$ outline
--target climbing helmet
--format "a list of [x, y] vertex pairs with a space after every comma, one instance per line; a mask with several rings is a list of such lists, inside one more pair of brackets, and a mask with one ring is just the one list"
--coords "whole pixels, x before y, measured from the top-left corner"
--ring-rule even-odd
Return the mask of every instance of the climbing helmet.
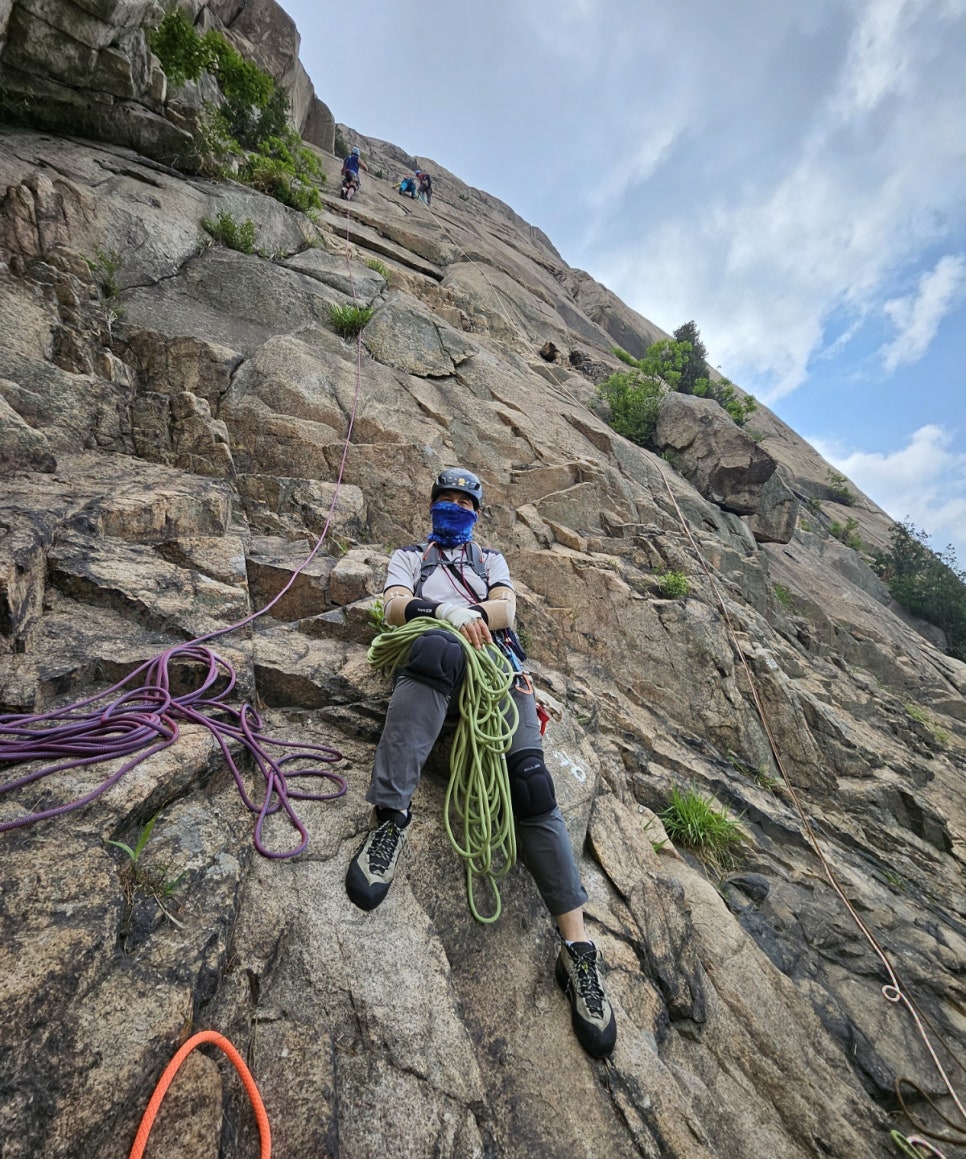
[[461, 467], [454, 467], [442, 471], [435, 480], [431, 493], [431, 500], [435, 501], [440, 494], [447, 491], [456, 491], [468, 495], [473, 501], [475, 507], [478, 511], [482, 505], [483, 497], [482, 483], [475, 474]]

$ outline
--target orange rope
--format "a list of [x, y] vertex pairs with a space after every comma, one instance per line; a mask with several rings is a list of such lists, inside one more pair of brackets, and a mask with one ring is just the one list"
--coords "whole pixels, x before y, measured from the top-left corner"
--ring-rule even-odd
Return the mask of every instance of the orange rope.
[[160, 1106], [170, 1085], [183, 1062], [195, 1047], [207, 1043], [218, 1046], [227, 1056], [237, 1071], [249, 1096], [258, 1125], [261, 1143], [260, 1159], [271, 1159], [271, 1139], [269, 1121], [255, 1081], [244, 1060], [229, 1040], [217, 1032], [208, 1030], [197, 1033], [182, 1046], [171, 1060], [160, 1078], [142, 1119], [130, 1155], [130, 1159], [142, 1159], [149, 1135]]

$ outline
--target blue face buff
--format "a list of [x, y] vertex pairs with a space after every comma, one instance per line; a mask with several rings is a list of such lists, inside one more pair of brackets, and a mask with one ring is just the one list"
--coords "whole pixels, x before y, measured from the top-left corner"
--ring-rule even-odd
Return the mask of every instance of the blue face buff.
[[454, 547], [472, 540], [473, 527], [478, 517], [478, 512], [447, 501], [440, 501], [431, 505], [430, 512], [432, 520], [432, 533], [428, 536], [429, 540], [445, 548]]

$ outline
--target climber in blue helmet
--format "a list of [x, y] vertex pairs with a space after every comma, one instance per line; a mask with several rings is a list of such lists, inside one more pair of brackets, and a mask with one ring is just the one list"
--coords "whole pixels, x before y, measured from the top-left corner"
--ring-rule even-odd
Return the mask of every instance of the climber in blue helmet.
[[[587, 898], [543, 750], [541, 725], [531, 682], [521, 668], [525, 657], [513, 632], [516, 596], [506, 560], [499, 551], [477, 545], [472, 535], [484, 501], [480, 477], [463, 467], [442, 470], [431, 487], [429, 511], [432, 527], [425, 543], [402, 546], [390, 558], [383, 598], [384, 617], [389, 626], [400, 626], [419, 616], [451, 623], [476, 649], [495, 642], [516, 652], [510, 663], [519, 675], [510, 690], [519, 717], [506, 757], [517, 840], [525, 862], [556, 925], [562, 942], [554, 969], [558, 983], [570, 999], [573, 1028], [583, 1048], [595, 1058], [611, 1053], [616, 1041], [616, 1018], [601, 981], [601, 954], [584, 929], [583, 907]], [[461, 686], [467, 665], [465, 649], [450, 630], [429, 629], [416, 637], [392, 693], [366, 796], [374, 807], [371, 829], [348, 867], [346, 889], [350, 900], [364, 910], [374, 910], [386, 897], [413, 822], [410, 804], [426, 761]]]
[[362, 159], [359, 147], [355, 145], [344, 160], [342, 166], [342, 189], [340, 195], [344, 198], [348, 197], [350, 188], [353, 193], [359, 191], [361, 184], [359, 174], [360, 168], [368, 172], [368, 167]]

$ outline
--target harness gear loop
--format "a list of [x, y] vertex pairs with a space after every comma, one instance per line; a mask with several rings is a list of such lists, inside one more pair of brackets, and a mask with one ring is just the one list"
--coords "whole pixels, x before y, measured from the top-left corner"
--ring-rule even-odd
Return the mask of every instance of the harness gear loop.
[[[369, 647], [368, 660], [373, 667], [392, 675], [406, 663], [413, 641], [424, 632], [442, 628], [453, 633], [465, 650], [466, 668], [458, 697], [459, 719], [450, 754], [450, 775], [444, 805], [444, 822], [450, 843], [464, 862], [469, 910], [482, 924], [497, 921], [503, 908], [497, 883], [516, 862], [516, 840], [506, 756], [518, 723], [518, 712], [510, 694], [516, 676], [501, 650], [492, 645], [477, 650], [454, 625], [426, 617], [416, 617], [404, 625], [385, 629]], [[494, 907], [492, 915], [484, 917], [476, 907], [474, 879], [483, 876], [493, 895]], [[461, 828], [461, 838], [454, 831], [455, 827]]]

